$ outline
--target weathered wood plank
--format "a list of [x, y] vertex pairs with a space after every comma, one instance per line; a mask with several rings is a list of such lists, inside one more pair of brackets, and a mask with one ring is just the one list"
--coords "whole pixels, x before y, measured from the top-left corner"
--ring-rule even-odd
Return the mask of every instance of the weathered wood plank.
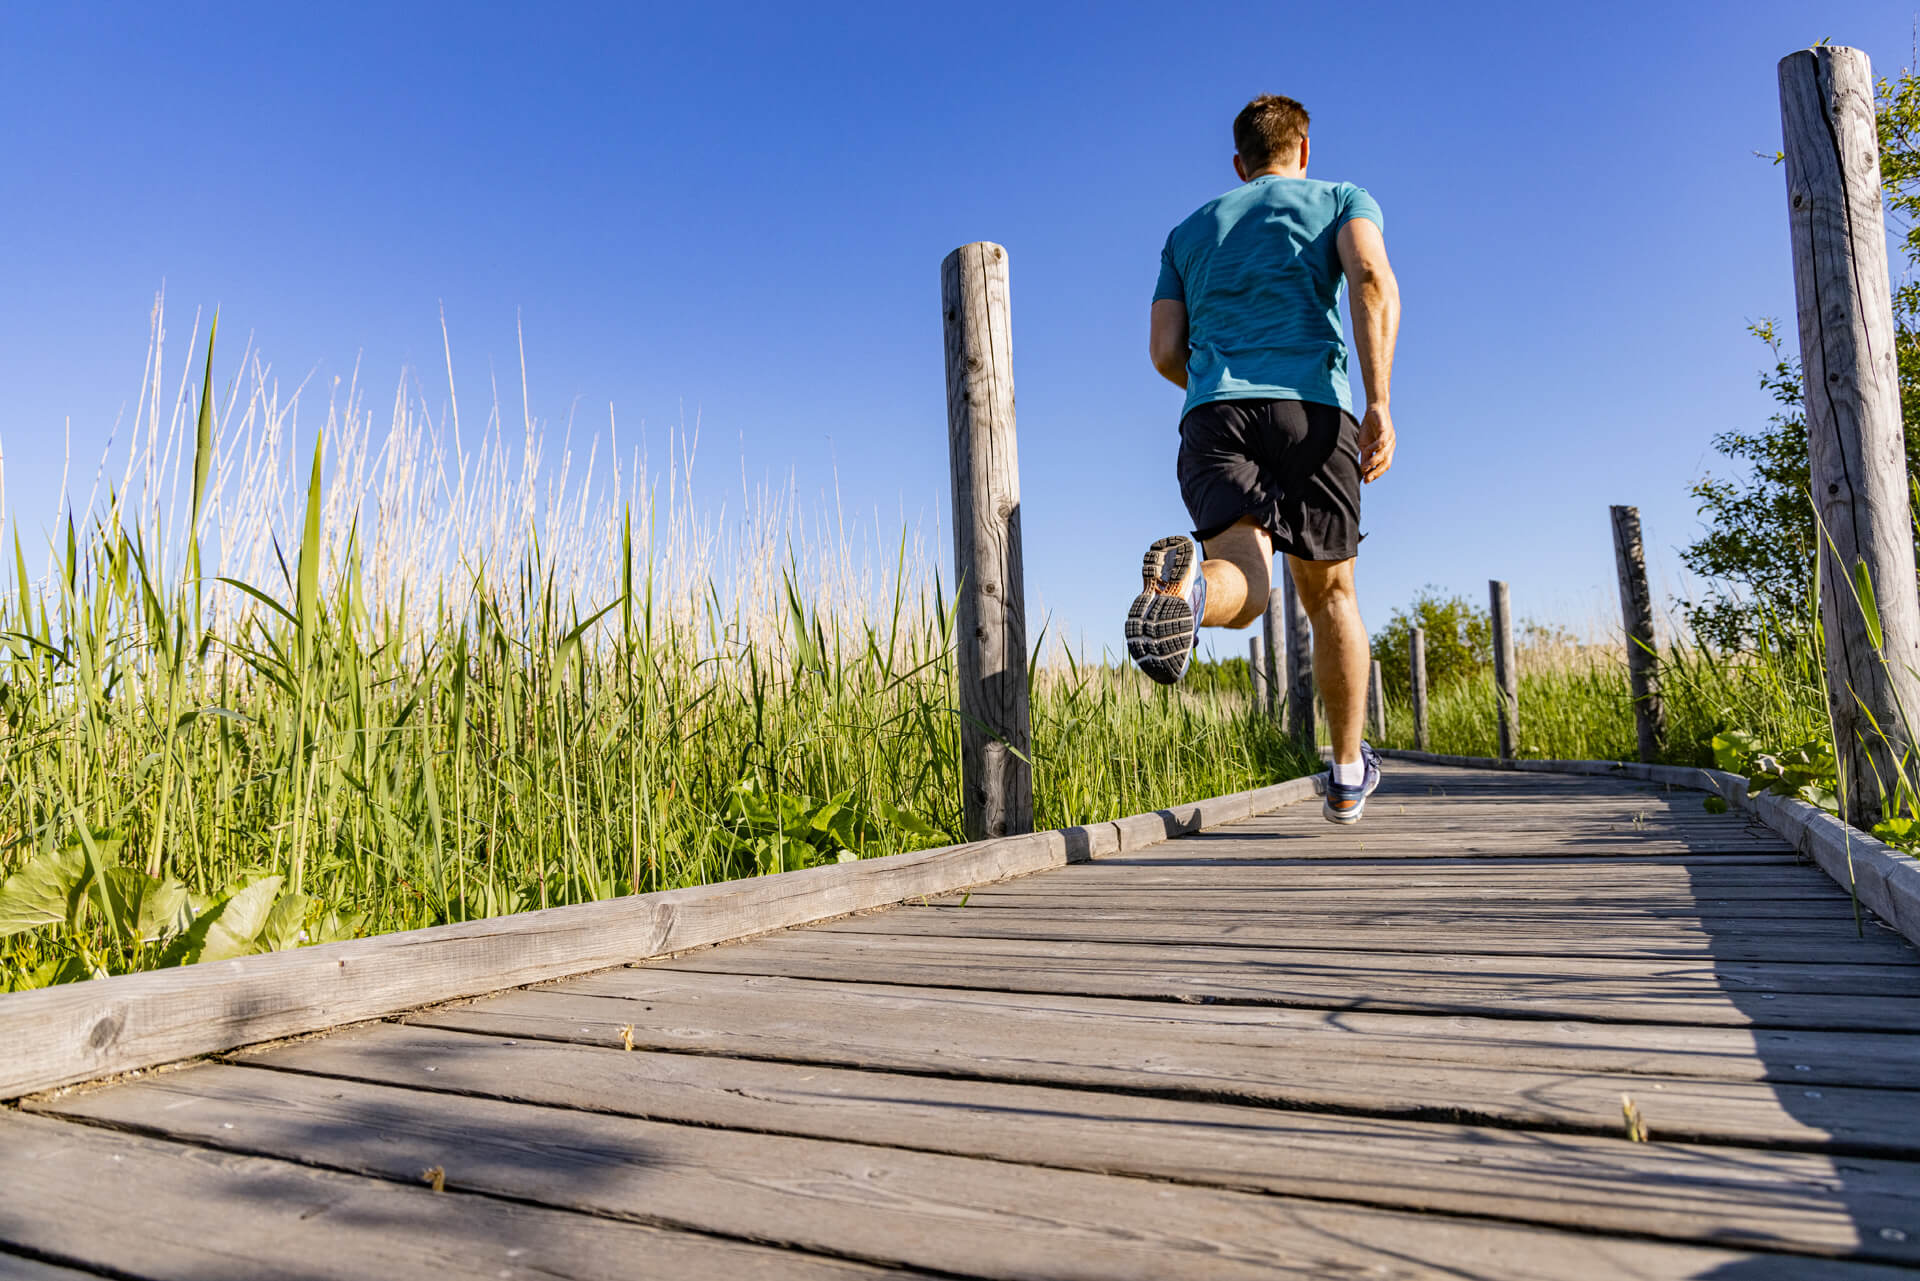
[[[1761, 977], [1769, 967], [1747, 962], [1704, 967], [1710, 977], [1664, 977], [1687, 966], [1681, 962], [1571, 961], [1546, 972], [1498, 957], [1425, 957], [1413, 965], [1374, 953], [1314, 954], [1257, 951], [1243, 948], [1147, 947], [1093, 942], [934, 938], [794, 933], [652, 963], [669, 969], [1023, 992], [1415, 1012], [1439, 1011], [1521, 1018], [1563, 1018], [1726, 1026], [1920, 1032], [1920, 995], [1913, 995], [1914, 981], [1881, 984], [1904, 995], [1864, 995], [1820, 990], [1815, 970], [1798, 980]], [[1745, 968], [1740, 989], [1711, 975], [1737, 965]], [[1622, 977], [1587, 976], [1582, 970], [1616, 970]]]
[[0, 996], [0, 1015], [11, 1034], [0, 1042], [0, 1099], [415, 1007], [733, 939], [1059, 866], [1102, 852], [1144, 844], [1313, 795], [1311, 780], [1297, 781], [1119, 821], [420, 930], [182, 968], [153, 971]]
[[[75, 1098], [67, 1113], [251, 1152], [297, 1153], [305, 1161], [395, 1180], [413, 1177], [426, 1164], [445, 1168], [449, 1185], [607, 1216], [642, 1216], [654, 1222], [971, 1276], [1222, 1277], [1323, 1276], [1382, 1271], [1415, 1276], [1537, 1277], [1576, 1248], [1575, 1240], [1539, 1229], [1391, 1211], [875, 1146], [651, 1121], [239, 1068], [204, 1067]], [[1700, 1265], [1732, 1262], [1718, 1250], [1709, 1261], [1689, 1247], [1578, 1237], [1583, 1276], [1695, 1276]], [[1822, 1260], [1758, 1256], [1779, 1275], [1811, 1276]]]
[[[1920, 1121], [1901, 1092], [1848, 1083], [1881, 1078], [1911, 1084], [1913, 1041], [1892, 1053], [1866, 1033], [1771, 1044], [1700, 1039], [1700, 1029], [1672, 1028], [1668, 1045], [1648, 1044], [1644, 1028], [1425, 1016], [1416, 1028], [1396, 1034], [1377, 1020], [1418, 1018], [1347, 1012], [1267, 1027], [1157, 1005], [1131, 1014], [1090, 998], [964, 1002], [902, 988], [820, 997], [815, 984], [706, 989], [706, 1000], [626, 982], [612, 971], [558, 991], [523, 992], [410, 1016], [409, 1023], [507, 1037], [618, 1045], [629, 1026], [636, 1046], [1046, 1084], [1146, 1090], [1221, 1101], [1618, 1134], [1622, 1091], [1641, 1099], [1653, 1126], [1672, 1140], [1786, 1144], [1911, 1157], [1920, 1153]], [[1763, 1072], [1796, 1080], [1758, 1084]], [[1855, 1049], [1875, 1054], [1872, 1064], [1852, 1056]], [[1532, 1041], [1513, 1036], [1520, 1027], [1534, 1030]], [[799, 997], [785, 1008], [769, 995]]]
[[[249, 1055], [247, 1065], [653, 1120], [880, 1145], [1101, 1173], [1123, 1173], [1212, 1186], [1695, 1240], [1920, 1262], [1920, 1241], [1861, 1236], [1855, 1225], [1903, 1222], [1920, 1178], [1920, 1165], [1824, 1155], [1629, 1143], [1624, 1140], [1328, 1115], [986, 1082], [492, 1038], [384, 1024]], [[246, 1113], [327, 1087], [260, 1086], [242, 1076], [197, 1070], [162, 1082], [211, 1106], [186, 1109], [186, 1137], [216, 1142], [225, 1123], [247, 1129]], [[54, 1111], [92, 1115], [96, 1097], [53, 1104]]]
[[[1337, 976], [1340, 983], [1418, 992], [1421, 977], [1432, 977], [1438, 989], [1525, 988], [1544, 983], [1570, 992], [1695, 993], [1711, 998], [1744, 999], [1753, 994], [1867, 995], [1894, 1000], [1920, 999], [1920, 962], [1798, 964], [1776, 960], [1739, 961], [1713, 956], [1651, 960], [1567, 956], [1549, 965], [1463, 951], [1443, 956], [1407, 955], [1346, 947], [1266, 949], [1244, 943], [1232, 949], [1194, 941], [1124, 938], [1009, 940], [979, 935], [959, 936], [882, 928], [858, 930], [808, 929], [726, 949], [726, 954], [839, 952], [853, 955], [939, 958], [970, 953], [999, 961], [1041, 957], [1085, 962], [1099, 967], [1245, 965], [1252, 973], [1313, 982], [1316, 976]], [[884, 928], [891, 913], [863, 920]]]
[[1415, 744], [1418, 750], [1427, 750], [1429, 745], [1429, 721], [1425, 634], [1424, 629], [1416, 627], [1410, 631], [1410, 695], [1413, 709]]
[[1823, 965], [1833, 963], [1908, 966], [1920, 958], [1902, 938], [1882, 928], [1859, 938], [1849, 929], [1803, 930], [1804, 923], [1771, 923], [1763, 929], [1705, 930], [1684, 922], [1600, 927], [1583, 920], [1554, 928], [1479, 921], [1441, 924], [1409, 912], [1388, 925], [1353, 919], [1303, 921], [1283, 914], [1205, 912], [1178, 908], [1124, 909], [1052, 906], [1044, 901], [1013, 910], [906, 907], [812, 926], [819, 931], [886, 935], [918, 934], [948, 938], [1075, 939], [1162, 945], [1233, 945], [1313, 951], [1334, 950], [1429, 954], [1744, 960]]
[[[735, 1023], [750, 1018], [781, 1021], [780, 1000], [788, 1001], [822, 1026], [862, 1039], [871, 1020], [884, 1017], [908, 1028], [951, 1020], [957, 1029], [1014, 1043], [1032, 1036], [1045, 1055], [1056, 1027], [1077, 1035], [1107, 1031], [1150, 1038], [1161, 1053], [1160, 1037], [1269, 1053], [1290, 1048], [1334, 1058], [1375, 1057], [1502, 1066], [1545, 1067], [1586, 1074], [1615, 1072], [1912, 1089], [1917, 1038], [1904, 1032], [1842, 1032], [1484, 1018], [1466, 1015], [1388, 1013], [1141, 1002], [1128, 999], [986, 992], [677, 971], [637, 965], [609, 970], [529, 992], [530, 1008], [543, 996], [606, 995], [638, 1001], [658, 1016], [654, 1025], [678, 1030], [698, 1010], [711, 1007], [728, 1025], [712, 1034], [730, 1037]], [[519, 997], [505, 994], [446, 1012], [472, 1011]], [[658, 1044], [657, 1049], [694, 1049], [708, 1044], [697, 1037], [684, 1043]], [[435, 1022], [434, 1011], [412, 1017]]]
[[618, 1281], [647, 1277], [720, 1281], [763, 1274], [818, 1279], [892, 1278], [900, 1274], [842, 1261], [457, 1193], [433, 1193], [419, 1179], [432, 1160], [392, 1168], [392, 1181], [345, 1176], [286, 1161], [239, 1156], [47, 1118], [0, 1113], [0, 1183], [9, 1193], [0, 1215], [0, 1241], [120, 1275], [160, 1281], [298, 1281], [468, 1277]]

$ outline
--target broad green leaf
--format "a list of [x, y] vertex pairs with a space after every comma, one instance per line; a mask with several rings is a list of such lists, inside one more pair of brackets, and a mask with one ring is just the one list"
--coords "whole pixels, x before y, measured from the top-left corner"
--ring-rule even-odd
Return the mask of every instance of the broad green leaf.
[[910, 808], [897, 807], [884, 800], [878, 800], [875, 807], [891, 826], [916, 837], [930, 837], [937, 834], [936, 829], [922, 817]]
[[1709, 795], [1704, 798], [1703, 807], [1710, 814], [1722, 814], [1728, 811], [1728, 805], [1725, 799], [1717, 795]]
[[0, 886], [0, 938], [44, 926], [65, 923], [77, 924], [77, 918], [92, 873], [87, 857], [77, 846], [39, 855], [17, 871]]
[[276, 875], [260, 879], [211, 906], [197, 916], [190, 928], [176, 938], [158, 961], [161, 967], [221, 960], [251, 954], [260, 950], [257, 940], [266, 923], [283, 878]]
[[315, 900], [304, 894], [290, 893], [275, 901], [255, 939], [259, 951], [274, 951], [287, 950], [301, 945], [308, 940], [303, 937], [305, 917], [315, 905]]

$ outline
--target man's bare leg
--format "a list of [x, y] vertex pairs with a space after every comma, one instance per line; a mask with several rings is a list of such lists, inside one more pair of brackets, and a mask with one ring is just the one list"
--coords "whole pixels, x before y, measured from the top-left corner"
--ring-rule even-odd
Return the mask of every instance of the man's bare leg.
[[1334, 761], [1347, 764], [1360, 761], [1366, 690], [1370, 672], [1370, 645], [1358, 608], [1354, 580], [1354, 560], [1331, 562], [1306, 561], [1291, 556], [1287, 558], [1297, 591], [1312, 625], [1314, 675], [1327, 711]]
[[1268, 530], [1245, 517], [1204, 543], [1200, 572], [1207, 580], [1207, 594], [1201, 625], [1242, 629], [1260, 618], [1266, 607], [1271, 584], [1272, 540]]

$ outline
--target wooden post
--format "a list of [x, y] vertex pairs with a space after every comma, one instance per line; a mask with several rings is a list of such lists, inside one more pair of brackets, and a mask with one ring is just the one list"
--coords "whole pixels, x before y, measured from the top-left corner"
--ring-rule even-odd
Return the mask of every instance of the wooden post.
[[1429, 751], [1428, 712], [1428, 696], [1425, 636], [1424, 628], [1413, 628], [1410, 637], [1410, 683], [1413, 708], [1415, 749], [1421, 751]]
[[1317, 738], [1310, 627], [1306, 612], [1295, 587], [1290, 570], [1282, 572], [1284, 603], [1286, 615], [1288, 730], [1309, 754], [1317, 753]]
[[1032, 831], [1033, 818], [1024, 592], [1014, 394], [1010, 351], [1008, 258], [1002, 246], [975, 242], [948, 254], [941, 267], [957, 593], [956, 630], [964, 832], [970, 841]]
[[[1823, 46], [1792, 53], [1778, 64], [1783, 138], [1807, 422], [1811, 489], [1821, 526], [1820, 573], [1827, 691], [1849, 820], [1863, 827], [1878, 817], [1882, 792], [1892, 793], [1920, 711], [1920, 619], [1880, 185], [1874, 85], [1868, 56], [1855, 48]], [[1853, 579], [1862, 569], [1870, 582], [1882, 644], [1876, 649]]]
[[1386, 721], [1382, 667], [1380, 660], [1373, 660], [1371, 664], [1368, 697], [1368, 721], [1375, 743], [1385, 740], [1386, 732]]
[[1513, 759], [1517, 753], [1519, 737], [1517, 702], [1517, 674], [1514, 651], [1508, 585], [1505, 581], [1490, 581], [1490, 608], [1498, 723], [1498, 751], [1501, 759]]
[[1640, 522], [1637, 507], [1614, 505], [1610, 509], [1631, 692], [1635, 705], [1639, 761], [1655, 763], [1665, 743], [1666, 723], [1660, 690], [1651, 598], [1647, 578]]
[[1262, 636], [1266, 667], [1267, 709], [1276, 722], [1281, 721], [1287, 700], [1287, 683], [1289, 675], [1286, 660], [1285, 595], [1279, 587], [1271, 588], [1262, 622]]
[[1249, 669], [1253, 704], [1256, 709], [1265, 709], [1267, 705], [1267, 675], [1261, 635], [1256, 633], [1249, 638]]

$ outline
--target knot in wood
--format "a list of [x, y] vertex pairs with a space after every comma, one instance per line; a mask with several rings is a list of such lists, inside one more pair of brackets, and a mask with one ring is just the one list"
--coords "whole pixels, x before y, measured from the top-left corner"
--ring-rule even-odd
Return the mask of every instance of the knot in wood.
[[1003, 499], [996, 507], [997, 517], [1003, 521], [1010, 519], [1015, 509], [1015, 505], [1011, 502]]
[[977, 356], [969, 356], [967, 362], [967, 366], [970, 371], [976, 371], [981, 367], [982, 363], [981, 359]]
[[1829, 484], [1828, 489], [1829, 496], [1839, 494], [1839, 486], [1836, 484]]
[[118, 1013], [110, 1013], [96, 1022], [90, 1030], [87, 1041], [88, 1047], [91, 1051], [102, 1052], [117, 1040], [121, 1027], [121, 1020]]

